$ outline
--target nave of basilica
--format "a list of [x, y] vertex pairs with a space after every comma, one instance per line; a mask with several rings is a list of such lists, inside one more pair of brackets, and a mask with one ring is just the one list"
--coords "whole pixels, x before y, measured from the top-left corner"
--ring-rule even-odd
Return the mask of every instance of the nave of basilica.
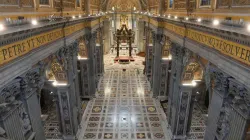
[[162, 140], [250, 140], [250, 4], [249, 0], [88, 0], [0, 0], [0, 140]]

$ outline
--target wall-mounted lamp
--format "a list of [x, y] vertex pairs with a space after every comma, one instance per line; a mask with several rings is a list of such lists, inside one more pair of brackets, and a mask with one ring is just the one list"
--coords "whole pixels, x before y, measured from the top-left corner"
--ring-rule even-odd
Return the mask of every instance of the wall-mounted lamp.
[[214, 21], [213, 19], [213, 25], [217, 26], [218, 24], [219, 26], [219, 20], [215, 19]]
[[0, 31], [3, 31], [5, 28], [3, 24], [0, 24]]
[[32, 25], [37, 25], [38, 24], [37, 20], [34, 19], [31, 21]]

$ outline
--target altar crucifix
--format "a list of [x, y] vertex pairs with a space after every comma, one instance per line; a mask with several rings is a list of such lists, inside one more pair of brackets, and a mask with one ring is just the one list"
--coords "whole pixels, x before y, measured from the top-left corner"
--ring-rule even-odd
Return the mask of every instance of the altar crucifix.
[[116, 58], [119, 58], [119, 52], [120, 48], [119, 47], [121, 42], [128, 42], [129, 44], [129, 57], [132, 58], [132, 42], [134, 42], [135, 33], [130, 29], [128, 29], [126, 24], [123, 24], [119, 30], [118, 28], [115, 34], [115, 36], [117, 40], [117, 54]]

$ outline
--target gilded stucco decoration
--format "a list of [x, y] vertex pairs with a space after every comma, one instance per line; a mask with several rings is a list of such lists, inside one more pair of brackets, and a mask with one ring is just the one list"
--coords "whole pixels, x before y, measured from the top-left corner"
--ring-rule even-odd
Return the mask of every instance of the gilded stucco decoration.
[[150, 12], [154, 13], [158, 13], [159, 3], [160, 5], [160, 0], [148, 0], [148, 3]]
[[108, 3], [107, 8], [108, 10], [112, 10], [112, 7], [115, 7], [116, 9], [116, 11], [126, 12], [130, 12], [130, 11], [134, 9], [132, 8], [136, 7], [137, 10], [140, 10], [141, 9], [140, 2], [141, 1], [135, 0], [127, 0], [126, 2], [123, 0], [110, 0]]
[[78, 54], [79, 56], [84, 58], [88, 58], [88, 54], [86, 44], [84, 38], [82, 38], [84, 37], [80, 38], [79, 43], [79, 50]]
[[194, 80], [202, 80], [203, 74], [203, 70], [199, 63], [194, 62], [190, 62], [186, 67], [184, 72], [182, 82], [185, 83], [190, 83]]

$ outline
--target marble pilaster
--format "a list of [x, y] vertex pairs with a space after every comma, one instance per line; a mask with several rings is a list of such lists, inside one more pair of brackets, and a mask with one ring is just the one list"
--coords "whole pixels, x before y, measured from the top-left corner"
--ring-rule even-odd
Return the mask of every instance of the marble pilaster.
[[220, 116], [221, 109], [223, 108], [223, 105], [228, 94], [229, 84], [229, 80], [231, 77], [217, 68], [210, 68], [210, 71], [214, 79], [213, 95], [212, 98], [208, 111], [208, 118], [207, 125], [205, 133], [205, 139], [210, 140], [211, 140], [215, 139], [217, 132], [216, 134], [218, 119]]
[[62, 127], [63, 139], [70, 140], [74, 140], [77, 131], [75, 130], [73, 124], [74, 126], [73, 109], [71, 101], [70, 92], [71, 89], [70, 88], [71, 85], [67, 85], [65, 86], [57, 86], [57, 90], [58, 98], [59, 102], [60, 112]]
[[174, 127], [175, 117], [177, 108], [178, 100], [179, 95], [176, 93], [179, 93], [181, 83], [181, 79], [183, 68], [184, 70], [183, 62], [184, 52], [184, 48], [178, 45], [179, 44], [172, 43], [171, 51], [172, 57], [171, 70], [170, 81], [168, 97], [168, 121], [169, 125]]
[[154, 38], [153, 59], [154, 57], [153, 62], [154, 60], [153, 65], [153, 88], [152, 86], [153, 90], [153, 96], [155, 97], [159, 96], [160, 83], [161, 77], [160, 78], [161, 74], [161, 67], [162, 53], [162, 49], [165, 43], [166, 37], [164, 35], [160, 34], [156, 34], [155, 33]]
[[[175, 114], [175, 118], [171, 120], [175, 120], [171, 127], [173, 137], [171, 138], [174, 140], [184, 140], [187, 138], [188, 126], [190, 118], [190, 113], [193, 113], [189, 110], [191, 109], [192, 91], [192, 87], [190, 86], [181, 86], [180, 89], [179, 93], [178, 107], [177, 106], [175, 111], [174, 109]], [[178, 93], [174, 93], [177, 94], [178, 94]]]
[[88, 70], [89, 74], [88, 72], [89, 78], [88, 80], [89, 84], [89, 94], [92, 98], [93, 97], [95, 96], [96, 86], [96, 81], [95, 68], [96, 70], [95, 65], [96, 65], [95, 62], [95, 56], [96, 58], [95, 54], [96, 40], [96, 35], [98, 34], [94, 33], [91, 33], [93, 34], [89, 34], [85, 35], [85, 40], [88, 52], [88, 66], [89, 72]]
[[44, 77], [45, 73], [43, 71], [43, 65], [38, 65], [36, 68], [29, 71], [22, 77], [20, 77], [21, 87], [21, 92], [23, 101], [26, 109], [30, 117], [31, 123], [33, 130], [36, 134], [35, 135], [35, 139], [39, 140], [43, 140], [47, 139], [45, 137], [44, 130], [41, 117], [41, 109], [39, 99], [38, 97], [42, 88], [44, 84]]
[[80, 84], [81, 90], [81, 96], [85, 98], [87, 98], [91, 97], [90, 93], [89, 78], [89, 69], [88, 64], [89, 62], [88, 61], [90, 60], [86, 59], [81, 59], [83, 60], [79, 60], [80, 73], [81, 85]]

